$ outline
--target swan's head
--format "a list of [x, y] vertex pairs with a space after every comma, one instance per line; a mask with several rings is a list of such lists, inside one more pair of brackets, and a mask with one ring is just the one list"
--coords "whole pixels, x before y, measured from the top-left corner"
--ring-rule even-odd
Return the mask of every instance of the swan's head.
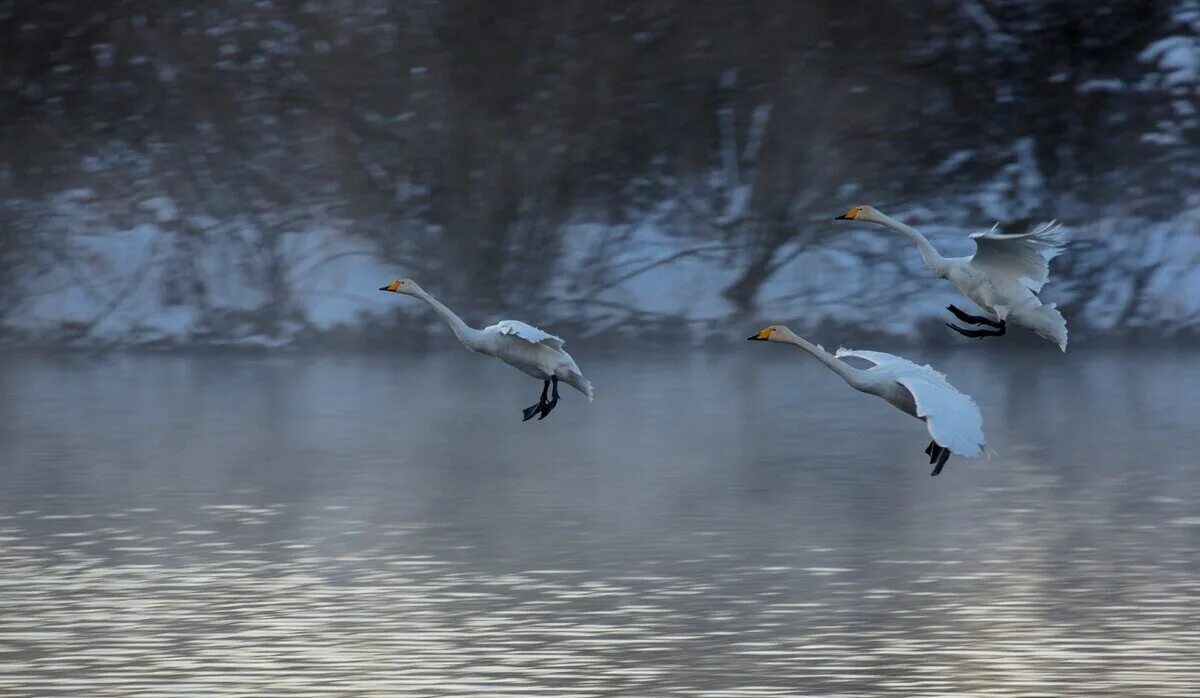
[[779, 325], [773, 325], [765, 328], [756, 334], [747, 338], [748, 341], [765, 341], [786, 342], [788, 337], [793, 336], [791, 331], [785, 326]]
[[393, 281], [387, 285], [380, 288], [379, 290], [407, 295], [417, 296], [424, 291], [411, 279], [399, 279]]
[[834, 220], [848, 220], [872, 222], [880, 222], [881, 213], [873, 207], [868, 205], [860, 205], [852, 208], [844, 214], [835, 218]]

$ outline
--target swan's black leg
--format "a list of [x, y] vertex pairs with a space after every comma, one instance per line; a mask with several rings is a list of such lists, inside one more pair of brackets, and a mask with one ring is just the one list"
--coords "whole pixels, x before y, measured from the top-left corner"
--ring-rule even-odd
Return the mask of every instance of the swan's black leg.
[[942, 470], [950, 455], [949, 449], [941, 446], [941, 451], [935, 467], [931, 473], [931, 476], [937, 476]]
[[930, 465], [934, 464], [940, 452], [940, 448], [935, 441], [931, 441], [925, 450], [925, 454], [930, 456]]
[[538, 403], [523, 410], [523, 421], [529, 421], [534, 416], [543, 411], [547, 401], [547, 392], [550, 386], [550, 381], [545, 381], [542, 393]]
[[978, 338], [994, 336], [1001, 336], [1006, 334], [1006, 323], [1000, 323], [998, 329], [994, 330], [977, 329], [975, 330], [968, 330], [946, 322], [946, 326], [966, 337], [971, 338]]
[[971, 315], [952, 305], [946, 307], [957, 319], [965, 323], [977, 325], [986, 325], [998, 329], [1004, 326], [1003, 321], [996, 321], [986, 317], [981, 316]]
[[[541, 415], [538, 420], [544, 419], [555, 407], [559, 399], [558, 389], [557, 388], [558, 380], [556, 376], [552, 376], [551, 382], [552, 388], [552, 395], [550, 400], [541, 406]], [[543, 392], [543, 400], [545, 395], [545, 389]]]

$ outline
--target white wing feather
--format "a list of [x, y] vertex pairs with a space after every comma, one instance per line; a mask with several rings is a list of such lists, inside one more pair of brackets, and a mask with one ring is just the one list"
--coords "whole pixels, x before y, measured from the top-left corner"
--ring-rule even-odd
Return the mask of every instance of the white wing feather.
[[999, 232], [995, 226], [991, 230], [970, 235], [976, 244], [977, 250], [971, 259], [971, 264], [984, 270], [989, 274], [1018, 280], [1033, 292], [1039, 292], [1048, 279], [1050, 261], [1062, 252], [1066, 241], [1057, 222], [1052, 221], [1029, 232], [1020, 234], [1007, 234]]
[[533, 344], [541, 343], [556, 350], [561, 350], [565, 344], [564, 340], [540, 329], [519, 321], [509, 320], [504, 320], [486, 328], [485, 331], [494, 332], [501, 335], [511, 335]]
[[835, 353], [836, 358], [850, 357], [861, 358], [879, 366], [894, 364], [898, 365], [907, 364], [916, 368], [921, 368], [912, 362], [890, 354], [879, 352], [839, 348]]
[[896, 356], [880, 352], [839, 349], [834, 356], [839, 358], [847, 356], [856, 357], [872, 362], [908, 391], [914, 399], [917, 415], [925, 420], [931, 438], [938, 444], [948, 448], [954, 453], [968, 457], [978, 457], [986, 447], [982, 427], [982, 414], [973, 399], [954, 388], [943, 374], [926, 365], [922, 366]]
[[924, 417], [932, 440], [958, 454], [969, 457], [979, 457], [985, 447], [981, 414], [977, 405], [970, 397], [958, 391], [943, 380], [937, 383], [917, 374], [896, 379], [914, 396], [919, 417]]

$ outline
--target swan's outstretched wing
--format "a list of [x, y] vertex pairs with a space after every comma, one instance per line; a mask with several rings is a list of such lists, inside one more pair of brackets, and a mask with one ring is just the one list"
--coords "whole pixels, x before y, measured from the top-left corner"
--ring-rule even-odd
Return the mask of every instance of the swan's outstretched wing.
[[850, 356], [867, 360], [884, 370], [913, 396], [916, 407], [917, 416], [924, 419], [931, 437], [935, 442], [957, 454], [973, 458], [979, 456], [985, 448], [981, 413], [973, 399], [954, 388], [942, 374], [927, 365], [923, 366], [893, 355], [879, 352], [840, 349], [834, 354], [838, 357]]
[[984, 270], [989, 274], [1018, 280], [1034, 292], [1039, 292], [1049, 277], [1049, 261], [1062, 252], [1066, 241], [1057, 222], [1053, 221], [1042, 225], [1029, 232], [1020, 234], [1007, 234], [999, 232], [995, 226], [988, 232], [975, 233], [970, 236], [976, 243], [977, 251], [971, 259], [971, 264]]
[[492, 332], [502, 335], [511, 335], [534, 344], [540, 343], [556, 350], [561, 350], [566, 343], [563, 339], [520, 321], [504, 320], [486, 328], [485, 331]]
[[[981, 413], [975, 402], [968, 396], [956, 390], [943, 378], [934, 380], [922, 375], [912, 374], [899, 377], [897, 381], [911, 393], [915, 400], [918, 416], [925, 419], [931, 438], [937, 443], [957, 454], [969, 457], [979, 457], [985, 448]], [[941, 376], [930, 369], [931, 373]]]
[[920, 369], [920, 367], [905, 359], [887, 353], [861, 350], [854, 350], [843, 348], [839, 348], [835, 353], [835, 358], [851, 357], [863, 359], [869, 361], [877, 366], [888, 365], [901, 365], [906, 364]]

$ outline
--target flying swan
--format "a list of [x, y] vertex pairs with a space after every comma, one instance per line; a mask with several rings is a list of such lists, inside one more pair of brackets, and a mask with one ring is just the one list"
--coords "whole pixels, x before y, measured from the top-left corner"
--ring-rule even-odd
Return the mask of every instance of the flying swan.
[[1008, 321], [1027, 328], [1056, 344], [1065, 353], [1068, 336], [1066, 322], [1054, 304], [1043, 305], [1037, 294], [1048, 280], [1050, 260], [1062, 252], [1064, 240], [1055, 221], [1023, 234], [1004, 234], [995, 228], [969, 236], [976, 242], [976, 253], [969, 257], [947, 258], [940, 255], [921, 233], [869, 206], [857, 206], [835, 219], [878, 223], [904, 234], [916, 244], [927, 267], [939, 278], [948, 278], [974, 303], [994, 315], [997, 319], [971, 315], [951, 304], [947, 309], [962, 322], [993, 329], [966, 329], [947, 322], [948, 327], [965, 336], [973, 338], [1004, 335]]
[[587, 396], [590, 402], [594, 399], [593, 386], [583, 376], [575, 361], [564, 349], [564, 340], [527, 324], [512, 320], [504, 320], [481, 330], [470, 327], [458, 316], [410, 279], [398, 279], [379, 290], [412, 296], [425, 301], [445, 320], [461, 343], [471, 351], [495, 357], [526, 374], [544, 382], [539, 402], [523, 410], [523, 421], [528, 421], [536, 414], [543, 420], [555, 407], [559, 401], [558, 384], [560, 380], [575, 388]]
[[[798, 336], [785, 326], [772, 325], [747, 340], [775, 342], [795, 345], [812, 355], [836, 373], [849, 385], [859, 391], [878, 396], [904, 413], [924, 421], [932, 439], [925, 451], [934, 467], [932, 477], [939, 474], [952, 453], [975, 459], [986, 450], [979, 408], [971, 398], [955, 389], [944, 376], [927, 365], [921, 366], [896, 356], [879, 352], [839, 349], [834, 355]], [[867, 369], [858, 369], [842, 361], [841, 357], [854, 357], [871, 362], [874, 366]]]

